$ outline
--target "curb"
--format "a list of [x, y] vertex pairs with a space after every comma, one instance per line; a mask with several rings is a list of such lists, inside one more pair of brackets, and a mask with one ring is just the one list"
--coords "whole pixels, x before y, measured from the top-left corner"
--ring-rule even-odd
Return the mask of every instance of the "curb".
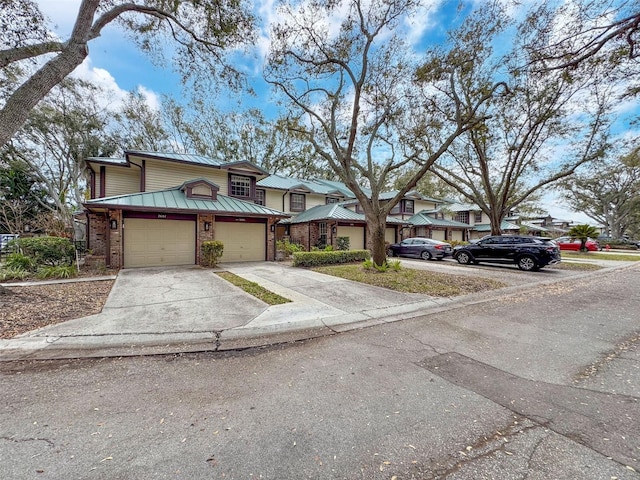
[[[429, 316], [469, 306], [485, 304], [505, 296], [524, 293], [544, 285], [553, 285], [567, 280], [547, 279], [526, 284], [466, 295], [452, 299], [442, 298], [425, 300], [405, 305], [376, 309], [332, 317], [325, 317], [258, 326], [251, 326], [251, 322], [243, 326], [220, 331], [202, 332], [155, 333], [141, 335], [137, 334], [48, 337], [21, 337], [0, 341], [0, 362], [28, 361], [160, 355], [185, 353], [233, 351], [270, 346], [319, 338], [389, 323]], [[636, 267], [636, 264], [602, 268], [598, 274], [607, 274]], [[593, 271], [572, 275], [571, 280], [593, 278]], [[136, 335], [136, 341], [127, 340]]]

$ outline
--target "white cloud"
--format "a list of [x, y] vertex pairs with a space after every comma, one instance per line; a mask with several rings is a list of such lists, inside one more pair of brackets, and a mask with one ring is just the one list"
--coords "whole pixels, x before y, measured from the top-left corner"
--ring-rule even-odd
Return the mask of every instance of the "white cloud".
[[[90, 56], [72, 72], [71, 76], [88, 81], [95, 85], [99, 86], [104, 92], [103, 96], [99, 99], [102, 107], [113, 111], [119, 109], [128, 95], [128, 91], [120, 87], [115, 79], [110, 72], [104, 69], [92, 66], [92, 62]], [[149, 107], [155, 111], [159, 111], [161, 107], [161, 102], [158, 94], [143, 85], [137, 85], [136, 91], [142, 95]]]

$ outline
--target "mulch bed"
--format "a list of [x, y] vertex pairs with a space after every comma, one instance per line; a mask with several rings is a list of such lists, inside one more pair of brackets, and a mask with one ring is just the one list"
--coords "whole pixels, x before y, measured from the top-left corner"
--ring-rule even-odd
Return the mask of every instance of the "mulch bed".
[[94, 281], [13, 287], [3, 287], [4, 293], [0, 293], [0, 338], [5, 339], [46, 326], [94, 314], [101, 311], [114, 282], [113, 280]]

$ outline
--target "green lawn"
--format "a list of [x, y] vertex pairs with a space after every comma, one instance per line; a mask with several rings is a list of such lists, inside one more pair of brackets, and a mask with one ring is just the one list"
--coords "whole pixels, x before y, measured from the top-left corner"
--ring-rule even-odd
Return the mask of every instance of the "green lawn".
[[562, 258], [587, 259], [609, 260], [614, 261], [640, 261], [640, 254], [624, 254], [610, 253], [588, 252], [561, 252]]
[[246, 292], [270, 305], [282, 304], [291, 302], [292, 301], [268, 290], [256, 283], [245, 279], [229, 272], [218, 272], [217, 274], [224, 279], [242, 289]]
[[312, 269], [314, 271], [368, 284], [382, 287], [402, 292], [417, 293], [440, 297], [449, 297], [506, 287], [505, 283], [485, 278], [469, 277], [404, 268], [397, 272], [390, 270], [383, 273], [373, 270], [364, 269], [360, 264], [341, 265], [317, 267]]

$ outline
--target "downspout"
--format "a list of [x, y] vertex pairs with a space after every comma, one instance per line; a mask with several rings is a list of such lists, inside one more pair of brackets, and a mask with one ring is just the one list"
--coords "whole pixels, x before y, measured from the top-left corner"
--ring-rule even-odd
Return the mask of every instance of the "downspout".
[[105, 216], [105, 251], [105, 265], [109, 267], [111, 266], [111, 262], [110, 257], [111, 259], [110, 244], [110, 233], [111, 235], [110, 226], [110, 213], [108, 209]]
[[145, 174], [145, 160], [142, 160], [142, 165], [139, 165], [134, 162], [130, 161], [129, 163], [133, 165], [138, 167], [140, 170], [140, 182], [139, 189], [140, 187], [140, 192], [145, 192], [146, 183]]
[[282, 197], [282, 211], [285, 212], [285, 198], [288, 192], [289, 191], [285, 191]]

